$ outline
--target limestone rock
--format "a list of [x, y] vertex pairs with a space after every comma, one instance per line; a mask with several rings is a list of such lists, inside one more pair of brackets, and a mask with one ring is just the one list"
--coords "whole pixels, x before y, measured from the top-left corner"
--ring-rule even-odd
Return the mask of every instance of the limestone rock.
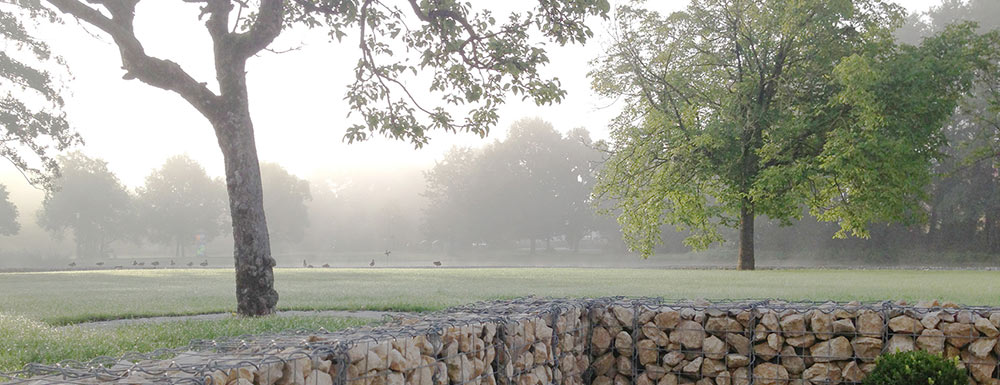
[[700, 349], [705, 338], [705, 331], [701, 324], [693, 321], [686, 320], [679, 323], [676, 329], [674, 329], [670, 336], [671, 341], [680, 343], [685, 347], [689, 349]]
[[671, 351], [664, 355], [663, 360], [663, 364], [670, 366], [675, 366], [679, 364], [685, 357], [683, 353], [679, 351]]
[[840, 382], [842, 378], [842, 371], [836, 364], [830, 363], [816, 363], [807, 369], [802, 373], [803, 379], [806, 379], [814, 383], [830, 383], [835, 384]]
[[654, 316], [654, 322], [658, 328], [663, 329], [673, 329], [679, 324], [680, 320], [680, 315], [678, 311], [672, 310], [666, 310], [659, 313]]
[[691, 374], [695, 374], [700, 372], [702, 363], [705, 359], [701, 357], [697, 357], [689, 363], [682, 368], [683, 373]]
[[710, 317], [706, 322], [705, 326], [706, 332], [717, 335], [722, 335], [722, 333], [739, 332], [742, 330], [742, 326], [735, 320], [728, 317], [721, 316], [719, 317]]
[[923, 325], [917, 320], [911, 317], [905, 315], [901, 315], [890, 319], [888, 326], [893, 332], [907, 334], [919, 334], [923, 329]]
[[657, 383], [657, 385], [678, 385], [678, 379], [677, 375], [670, 373], [672, 374], [667, 374], [660, 378], [660, 379]]
[[667, 346], [670, 341], [668, 335], [657, 327], [654, 323], [651, 322], [644, 325], [641, 330], [645, 336], [651, 340], [658, 346]]
[[615, 340], [615, 348], [621, 355], [626, 356], [632, 356], [632, 347], [633, 343], [632, 338], [629, 333], [623, 330], [616, 335]]
[[658, 346], [652, 340], [646, 339], [644, 340], [640, 340], [636, 345], [639, 358], [639, 362], [643, 365], [653, 364], [657, 363], [659, 352]]
[[841, 376], [845, 382], [861, 383], [865, 374], [860, 368], [855, 361], [850, 361], [847, 365], [842, 368]]
[[[333, 385], [333, 380], [331, 376], [326, 372], [319, 370], [312, 370], [309, 375], [309, 376], [305, 378], [305, 385]], [[402, 380], [397, 384], [392, 385], [402, 385]]]
[[883, 343], [881, 338], [867, 337], [857, 337], [851, 343], [857, 357], [862, 360], [868, 362], [874, 361], [880, 354], [882, 349]]
[[[601, 356], [594, 360], [593, 366], [596, 373], [600, 375], [607, 374], [614, 367], [615, 363], [615, 358], [613, 354], [609, 352]], [[612, 379], [608, 378], [609, 382]]]
[[770, 363], [763, 363], [755, 367], [753, 371], [754, 383], [760, 385], [786, 385], [789, 378], [789, 375], [787, 371], [783, 366]]
[[833, 322], [832, 326], [834, 334], [847, 334], [852, 335], [857, 332], [852, 319], [838, 319]]
[[732, 378], [732, 385], [750, 385], [752, 378], [750, 371], [748, 367], [740, 367], [733, 371]]
[[596, 326], [593, 328], [591, 340], [593, 346], [599, 354], [600, 353], [606, 351], [610, 346], [612, 339], [606, 328], [598, 326]]
[[932, 354], [939, 355], [943, 353], [945, 340], [944, 334], [942, 331], [935, 329], [924, 329], [916, 340], [916, 346], [921, 350], [926, 351]]
[[781, 331], [777, 316], [772, 312], [768, 312], [763, 314], [759, 322], [759, 325], [763, 326], [765, 332], [769, 333]]
[[736, 354], [728, 354], [726, 357], [726, 363], [728, 368], [732, 368], [745, 367], [749, 365], [750, 361], [749, 357], [744, 355]]
[[750, 342], [749, 338], [739, 334], [735, 333], [727, 333], [725, 336], [725, 342], [734, 348], [739, 354], [747, 356], [750, 354]]
[[769, 361], [779, 353], [778, 351], [774, 349], [766, 343], [759, 343], [754, 346], [754, 353], [761, 359], [765, 361]]
[[968, 350], [974, 355], [979, 358], [984, 358], [993, 350], [997, 343], [997, 339], [979, 339], [969, 344]]
[[705, 338], [702, 344], [703, 348], [702, 349], [706, 357], [711, 359], [718, 360], [722, 359], [725, 355], [727, 351], [726, 343], [719, 339], [715, 336], [710, 336]]
[[992, 338], [996, 337], [1000, 335], [1000, 331], [990, 320], [985, 318], [979, 317], [974, 323], [974, 327], [981, 333], [987, 337]]
[[614, 305], [616, 306], [612, 306], [612, 311], [615, 317], [624, 328], [631, 329], [633, 325], [634, 315], [633, 309], [618, 305]]
[[900, 334], [896, 334], [891, 337], [888, 342], [886, 346], [886, 352], [890, 354], [900, 352], [912, 351], [916, 348], [912, 337], [906, 335]]
[[931, 312], [924, 315], [921, 319], [921, 325], [926, 329], [930, 329], [935, 328], [940, 321], [938, 314], [940, 312]]
[[[809, 334], [805, 334], [800, 336], [794, 337], [790, 337], [785, 339], [785, 343], [792, 346], [802, 348], [807, 348], [812, 346], [816, 343], [816, 339], [820, 335]], [[827, 339], [832, 338], [832, 335], [826, 335]]]
[[805, 369], [805, 364], [803, 359], [796, 353], [795, 349], [790, 346], [785, 346], [781, 351], [780, 361], [790, 374], [797, 374], [802, 373]]
[[979, 337], [979, 333], [972, 324], [958, 323], [944, 323], [940, 328], [944, 333], [946, 337], [946, 341], [950, 344], [958, 348], [961, 348], [970, 343]]
[[997, 360], [991, 355], [987, 355], [984, 357], [974, 357], [971, 352], [962, 352], [961, 359], [971, 373], [973, 378], [977, 381], [982, 382], [989, 381], [992, 377], [997, 365]]
[[727, 370], [726, 365], [722, 361], [714, 359], [709, 358], [705, 358], [701, 365], [701, 375], [704, 377], [716, 377], [720, 373]]
[[811, 330], [816, 333], [815, 337], [821, 340], [827, 340], [833, 337], [834, 329], [834, 322], [835, 322], [833, 314], [832, 314], [819, 311], [814, 313], [810, 321]]
[[616, 367], [619, 374], [628, 376], [632, 376], [632, 369], [633, 367], [631, 358], [623, 356], [619, 356], [616, 363]]
[[858, 316], [856, 326], [857, 332], [865, 336], [876, 337], [881, 337], [883, 329], [883, 319], [880, 313], [872, 311], [867, 311]]
[[649, 377], [652, 381], [657, 381], [669, 372], [668, 369], [661, 366], [653, 365], [647, 365], [645, 368], [645, 375]]
[[810, 354], [816, 362], [828, 362], [838, 360], [845, 360], [850, 359], [853, 355], [853, 350], [852, 345], [846, 337], [839, 336], [830, 340], [818, 343], [810, 348]]
[[781, 329], [786, 337], [795, 337], [803, 335], [806, 331], [805, 320], [802, 314], [791, 314], [781, 319], [780, 324]]

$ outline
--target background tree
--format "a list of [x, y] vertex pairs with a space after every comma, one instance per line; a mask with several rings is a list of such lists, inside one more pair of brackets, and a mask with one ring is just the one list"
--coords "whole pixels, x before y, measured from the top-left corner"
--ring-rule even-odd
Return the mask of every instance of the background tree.
[[[467, 131], [485, 135], [498, 118], [497, 110], [511, 91], [540, 103], [558, 102], [565, 94], [556, 80], [542, 77], [537, 70], [549, 61], [542, 43], [582, 43], [593, 34], [583, 21], [589, 15], [605, 15], [609, 7], [607, 0], [541, 1], [533, 10], [498, 19], [489, 12], [475, 12], [467, 2], [410, 0], [399, 6], [376, 0], [262, 0], [249, 2], [229, 0], [193, 0], [188, 3], [200, 3], [212, 45], [218, 90], [196, 79], [175, 62], [148, 55], [133, 29], [137, 0], [85, 3], [79, 0], [43, 0], [60, 11], [94, 27], [111, 38], [119, 47], [126, 79], [137, 79], [149, 85], [175, 92], [200, 112], [213, 125], [224, 159], [233, 228], [238, 311], [247, 316], [273, 313], [278, 296], [273, 287], [273, 264], [265, 216], [262, 190], [247, 88], [246, 61], [264, 49], [289, 25], [328, 29], [330, 36], [339, 39], [353, 31], [362, 51], [356, 67], [356, 82], [347, 88], [347, 102], [359, 118], [351, 123], [345, 137], [348, 141], [363, 140], [374, 132], [422, 145], [429, 130]], [[431, 77], [430, 91], [441, 97], [446, 106], [431, 106], [417, 101], [405, 86], [407, 79], [419, 73]], [[465, 105], [472, 106], [456, 118], [451, 111]]]
[[222, 229], [226, 212], [225, 188], [222, 182], [209, 177], [202, 166], [187, 156], [181, 155], [168, 158], [161, 168], [147, 176], [144, 187], [139, 188], [137, 192], [137, 201], [139, 208], [139, 218], [148, 231], [147, 235], [151, 241], [161, 244], [174, 246], [174, 257], [186, 257], [186, 248], [194, 244], [198, 235], [208, 242], [219, 235]]
[[271, 236], [278, 242], [297, 242], [302, 240], [305, 230], [309, 225], [309, 218], [306, 202], [312, 199], [310, 192], [309, 182], [301, 179], [291, 174], [279, 164], [266, 162], [261, 165], [261, 173], [264, 192], [264, 208], [270, 224], [269, 228]]
[[892, 32], [904, 19], [900, 7], [880, 0], [739, 1], [695, 1], [684, 11], [664, 17], [654, 12], [627, 6], [619, 8], [617, 40], [607, 56], [598, 60], [592, 74], [595, 90], [608, 97], [624, 97], [628, 105], [612, 126], [610, 156], [602, 172], [598, 193], [615, 200], [628, 243], [646, 256], [652, 253], [663, 225], [670, 224], [693, 233], [684, 242], [698, 249], [722, 240], [718, 227], [739, 227], [738, 268], [754, 269], [754, 219], [761, 214], [784, 223], [801, 217], [803, 206], [820, 220], [839, 222], [838, 236], [868, 236], [867, 224], [876, 221], [914, 222], [920, 219], [930, 167], [944, 141], [940, 128], [969, 84], [970, 29], [961, 27], [916, 47], [893, 45]]
[[0, 94], [0, 156], [14, 165], [32, 184], [45, 186], [50, 177], [58, 173], [58, 163], [53, 156], [53, 151], [62, 151], [83, 141], [70, 127], [62, 110], [64, 102], [60, 95], [59, 75], [63, 73], [59, 58], [53, 55], [47, 44], [31, 35], [36, 20], [56, 20], [56, 14], [42, 7], [37, 0], [16, 0], [17, 8], [7, 7], [0, 9], [0, 42], [5, 48], [0, 54], [0, 87], [6, 94]]
[[0, 184], [0, 236], [9, 235], [16, 235], [20, 229], [20, 225], [17, 220], [18, 212], [17, 208], [14, 203], [10, 201], [9, 194], [5, 185]]
[[106, 162], [99, 159], [90, 158], [78, 152], [73, 152], [57, 157], [62, 176], [52, 181], [53, 189], [47, 191], [38, 218], [39, 225], [57, 237], [61, 237], [67, 229], [72, 230], [76, 248], [76, 257], [81, 258], [105, 258], [110, 252], [109, 245], [114, 241], [128, 238], [134, 225], [132, 218], [132, 202], [128, 192], [115, 175], [108, 170]]

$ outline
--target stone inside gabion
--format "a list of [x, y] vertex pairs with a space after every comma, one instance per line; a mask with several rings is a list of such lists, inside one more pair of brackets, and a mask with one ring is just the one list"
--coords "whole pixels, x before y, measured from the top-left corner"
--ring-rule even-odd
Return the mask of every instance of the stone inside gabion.
[[919, 349], [960, 359], [973, 384], [998, 384], [997, 357], [1000, 352], [1000, 308], [963, 307], [950, 303], [926, 302], [911, 306], [903, 303], [796, 303], [772, 300], [723, 302], [614, 298], [590, 299], [556, 299], [526, 298], [506, 301], [481, 302], [413, 317], [397, 319], [378, 326], [331, 332], [299, 332], [248, 337], [230, 341], [199, 341], [184, 349], [127, 355], [116, 362], [103, 359], [88, 363], [65, 363], [55, 366], [33, 365], [6, 378], [15, 383], [133, 384], [294, 385], [630, 385], [859, 384], [881, 354]]

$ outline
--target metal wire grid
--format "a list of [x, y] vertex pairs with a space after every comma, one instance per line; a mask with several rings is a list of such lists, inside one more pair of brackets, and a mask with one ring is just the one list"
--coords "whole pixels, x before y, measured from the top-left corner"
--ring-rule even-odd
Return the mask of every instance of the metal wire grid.
[[[182, 349], [162, 349], [147, 353], [130, 353], [120, 357], [101, 357], [85, 362], [67, 360], [54, 365], [30, 364], [19, 372], [0, 374], [0, 379], [16, 383], [46, 383], [91, 384], [100, 382], [186, 384], [252, 383], [280, 371], [281, 375], [318, 370], [329, 375], [333, 384], [368, 385], [461, 385], [526, 384], [522, 377], [548, 370], [546, 383], [564, 385], [599, 383], [606, 374], [594, 372], [602, 353], [616, 354], [614, 375], [628, 375], [627, 384], [645, 385], [645, 381], [671, 374], [688, 380], [717, 379], [722, 375], [734, 384], [780, 381], [808, 376], [811, 383], [859, 383], [845, 376], [844, 361], [859, 371], [878, 354], [887, 353], [892, 347], [908, 347], [907, 338], [919, 349], [944, 340], [943, 353], [959, 356], [979, 383], [998, 378], [996, 355], [979, 345], [980, 356], [970, 352], [969, 346], [980, 341], [987, 346], [992, 339], [980, 337], [990, 317], [1000, 317], [1000, 309], [985, 307], [918, 307], [886, 302], [872, 303], [756, 301], [667, 301], [656, 298], [544, 299], [531, 297], [508, 301], [480, 302], [391, 324], [338, 331], [300, 331], [241, 337], [229, 340], [194, 341]], [[668, 342], [652, 346], [639, 342], [654, 338], [644, 333], [653, 317], [668, 310], [677, 312], [680, 320], [697, 321], [701, 331], [679, 327], [659, 328], [668, 338], [675, 333], [698, 332], [718, 338], [726, 349], [721, 359], [718, 351]], [[513, 353], [535, 347], [516, 344], [517, 326], [532, 322], [552, 329], [543, 360], [516, 371], [505, 371], [505, 365], [516, 359]], [[631, 325], [619, 323], [631, 341], [630, 348], [621, 352], [613, 345], [599, 351], [593, 346], [595, 325], [604, 325], [616, 307], [622, 315], [631, 314]], [[496, 325], [491, 343], [464, 349], [445, 349], [444, 336], [456, 330], [486, 330], [486, 325]], [[351, 348], [367, 352], [389, 346], [409, 361], [391, 371], [389, 354], [359, 371], [350, 353]], [[834, 322], [850, 319], [855, 330], [815, 330], [814, 319], [832, 317]], [[851, 355], [833, 355], [831, 348], [815, 348], [840, 337], [851, 342]], [[567, 376], [559, 363], [571, 359], [588, 364], [583, 371], [574, 364], [574, 372]], [[859, 330], [860, 316], [875, 319], [878, 330]], [[415, 365], [411, 349], [419, 349], [413, 339], [423, 338], [427, 345]], [[786, 373], [771, 377], [759, 368], [768, 364], [783, 367]], [[800, 316], [810, 327], [782, 327], [781, 322]], [[813, 339], [811, 348], [787, 345], [789, 339]], [[747, 339], [749, 346], [736, 350], [733, 334]], [[483, 364], [467, 376], [467, 364], [477, 360]], [[673, 361], [679, 357], [685, 365], [666, 365], [667, 355]], [[788, 366], [798, 367], [801, 359], [802, 372], [788, 372]], [[861, 355], [857, 341], [863, 337], [866, 344]], [[559, 341], [574, 339], [564, 350]], [[925, 326], [935, 318], [938, 329]], [[734, 320], [740, 329], [734, 331], [732, 322], [711, 320]], [[825, 361], [842, 362], [820, 366]], [[928, 330], [941, 330], [940, 336]], [[449, 376], [456, 369], [461, 375]], [[486, 359], [491, 348], [493, 358]]]

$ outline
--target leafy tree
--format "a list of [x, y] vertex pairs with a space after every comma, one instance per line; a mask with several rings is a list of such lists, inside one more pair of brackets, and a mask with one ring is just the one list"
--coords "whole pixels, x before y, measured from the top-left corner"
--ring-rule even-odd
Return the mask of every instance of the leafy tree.
[[[498, 144], [502, 169], [510, 174], [505, 186], [517, 186], [516, 188], [498, 189], [502, 196], [497, 198], [509, 200], [507, 216], [513, 220], [514, 235], [521, 239], [530, 239], [530, 252], [535, 253], [537, 239], [548, 240], [560, 230], [568, 210], [565, 199], [560, 199], [560, 188], [571, 171], [563, 150], [561, 134], [555, 130], [551, 124], [539, 118], [526, 118], [518, 121], [513, 124], [505, 141]], [[485, 177], [495, 177], [493, 173]]]
[[17, 220], [18, 212], [17, 207], [9, 200], [9, 193], [5, 185], [0, 184], [0, 236], [9, 235], [16, 235], [20, 229], [20, 225]]
[[61, 237], [67, 229], [72, 230], [76, 246], [76, 256], [84, 258], [104, 258], [110, 253], [109, 245], [114, 241], [128, 238], [134, 224], [131, 217], [133, 208], [130, 195], [114, 174], [109, 171], [104, 160], [90, 158], [78, 152], [72, 152], [57, 158], [62, 175], [52, 181], [53, 189], [47, 191], [38, 216], [39, 225], [57, 237]]
[[260, 166], [264, 192], [264, 207], [269, 223], [270, 234], [276, 241], [291, 242], [301, 241], [305, 230], [309, 226], [308, 212], [306, 201], [312, 199], [310, 193], [309, 182], [298, 178], [276, 163], [264, 163]]
[[977, 22], [983, 43], [994, 46], [985, 50], [984, 66], [978, 67], [974, 86], [942, 130], [949, 144], [941, 150], [944, 155], [934, 165], [934, 178], [929, 188], [931, 198], [928, 203], [929, 222], [925, 229], [905, 229], [912, 237], [909, 244], [933, 250], [1000, 251], [1000, 203], [994, 198], [1000, 190], [1000, 181], [995, 170], [1000, 168], [1000, 113], [1000, 84], [998, 78], [1000, 59], [1000, 44], [995, 33], [987, 32], [1000, 28], [1000, 3], [988, 0], [947, 0], [923, 13], [915, 13], [909, 16], [904, 27], [896, 32], [897, 39], [908, 44], [917, 44], [926, 37], [942, 32], [950, 25], [966, 21]]
[[221, 181], [210, 178], [200, 164], [185, 155], [168, 158], [161, 168], [148, 175], [144, 187], [137, 190], [140, 219], [148, 230], [148, 237], [154, 242], [175, 247], [175, 256], [183, 258], [187, 246], [193, 245], [197, 236], [202, 236], [207, 242], [220, 234], [223, 224], [223, 217], [226, 213], [225, 188]]
[[53, 150], [62, 151], [83, 141], [70, 127], [62, 110], [64, 102], [60, 95], [60, 86], [58, 82], [60, 59], [53, 55], [46, 43], [31, 36], [32, 20], [55, 20], [57, 14], [40, 6], [37, 0], [17, 0], [18, 8], [0, 9], [0, 42], [5, 48], [0, 54], [0, 88], [6, 94], [0, 94], [0, 156], [13, 164], [33, 184], [46, 186], [51, 176], [58, 174], [58, 164], [52, 155]]
[[[137, 0], [86, 2], [79, 0], [44, 0], [46, 3], [111, 37], [120, 50], [125, 77], [176, 93], [200, 112], [213, 126], [224, 157], [235, 247], [238, 312], [247, 316], [273, 313], [278, 296], [273, 287], [272, 260], [249, 102], [246, 73], [247, 60], [266, 48], [284, 29], [295, 26], [326, 29], [332, 38], [341, 39], [351, 31], [362, 51], [356, 67], [356, 82], [348, 87], [346, 100], [358, 117], [350, 123], [345, 137], [348, 141], [365, 140], [372, 132], [410, 141], [419, 146], [426, 143], [428, 130], [467, 131], [485, 135], [498, 118], [497, 110], [510, 92], [541, 103], [557, 102], [565, 95], [557, 80], [540, 76], [538, 69], [549, 61], [542, 44], [549, 41], [558, 44], [582, 43], [593, 35], [584, 22], [589, 15], [605, 15], [609, 7], [607, 0], [541, 1], [529, 12], [515, 13], [498, 20], [489, 11], [475, 12], [470, 4], [447, 0], [410, 0], [398, 5], [378, 0], [193, 0], [188, 3], [200, 3], [207, 31], [212, 43], [218, 91], [193, 77], [175, 62], [148, 55], [133, 29]], [[417, 101], [405, 86], [409, 74], [415, 76], [418, 72], [431, 77], [430, 91], [440, 96], [446, 105], [434, 107]], [[470, 105], [463, 118], [455, 118], [450, 111]]]
[[803, 207], [820, 220], [840, 223], [836, 236], [868, 236], [867, 223], [878, 221], [919, 222], [932, 162], [940, 156], [938, 149], [945, 143], [940, 129], [971, 82], [972, 32], [969, 26], [957, 27], [926, 41], [919, 47], [893, 44], [892, 32], [904, 17], [899, 7], [883, 0], [732, 1], [693, 1], [686, 10], [664, 17], [654, 12], [625, 5], [618, 10], [617, 40], [607, 56], [597, 61], [592, 73], [594, 88], [604, 96], [625, 98], [628, 105], [612, 126], [611, 156], [601, 174], [597, 193], [615, 200], [628, 243], [646, 256], [652, 253], [662, 225], [671, 224], [693, 233], [684, 242], [698, 249], [722, 240], [718, 228], [739, 227], [738, 268], [754, 269], [754, 219], [761, 214], [787, 224], [801, 216]]
[[477, 154], [473, 149], [454, 147], [430, 170], [425, 172], [426, 188], [422, 194], [428, 202], [423, 214], [423, 225], [425, 234], [431, 239], [446, 241], [449, 252], [453, 252], [457, 246], [468, 244], [476, 238], [474, 224], [485, 222], [488, 218], [476, 218], [478, 200], [476, 195], [472, 193]]

